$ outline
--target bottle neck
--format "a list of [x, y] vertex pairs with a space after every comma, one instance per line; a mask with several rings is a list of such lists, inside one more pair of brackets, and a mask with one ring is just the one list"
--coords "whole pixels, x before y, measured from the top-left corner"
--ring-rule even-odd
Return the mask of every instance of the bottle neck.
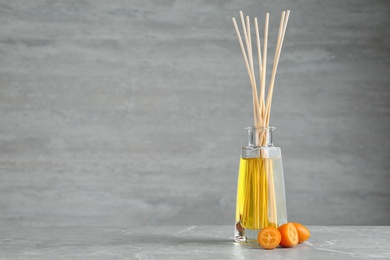
[[275, 127], [249, 127], [245, 129], [249, 130], [248, 131], [248, 147], [252, 147], [265, 146], [271, 147], [274, 146], [273, 143], [273, 138], [272, 134], [275, 129]]

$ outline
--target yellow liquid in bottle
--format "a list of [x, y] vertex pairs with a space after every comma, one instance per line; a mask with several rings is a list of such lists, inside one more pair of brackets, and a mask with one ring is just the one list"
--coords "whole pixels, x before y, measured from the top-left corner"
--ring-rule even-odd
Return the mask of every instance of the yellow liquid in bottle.
[[273, 159], [253, 158], [245, 159], [241, 158], [240, 162], [237, 192], [236, 215], [236, 223], [239, 223], [243, 228], [253, 230], [259, 230], [268, 226], [277, 226], [277, 217], [274, 184]]

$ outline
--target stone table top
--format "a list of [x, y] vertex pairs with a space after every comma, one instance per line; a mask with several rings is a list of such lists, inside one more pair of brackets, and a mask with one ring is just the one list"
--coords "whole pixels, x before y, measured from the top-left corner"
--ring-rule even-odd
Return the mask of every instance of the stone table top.
[[277, 248], [273, 250], [264, 250], [259, 247], [247, 246], [233, 242], [233, 226], [169, 226], [147, 227], [21, 227], [0, 226], [0, 259], [124, 259], [260, 259], [351, 259], [390, 259], [390, 226], [309, 226], [311, 233], [311, 239], [293, 248]]

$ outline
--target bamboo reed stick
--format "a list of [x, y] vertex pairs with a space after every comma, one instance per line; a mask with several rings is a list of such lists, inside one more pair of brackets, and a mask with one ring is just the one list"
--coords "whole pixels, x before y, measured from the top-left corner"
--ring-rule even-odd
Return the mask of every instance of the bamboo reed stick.
[[268, 186], [266, 178], [266, 173], [270, 170], [268, 169], [268, 165], [266, 162], [263, 158], [261, 158], [263, 166], [262, 168], [263, 170], [261, 171], [262, 177], [262, 185], [260, 186], [262, 190], [263, 196], [262, 202], [263, 206], [262, 211], [262, 219], [263, 219], [261, 228], [268, 226]]
[[246, 24], [247, 34], [247, 47], [248, 59], [251, 70], [252, 94], [252, 98], [254, 112], [255, 116], [254, 117], [255, 125], [258, 120], [259, 114], [258, 116], [257, 109], [257, 100], [256, 98], [257, 94], [257, 90], [256, 81], [254, 77], [254, 71], [253, 58], [252, 45], [250, 23], [249, 16], [246, 16], [246, 21], [245, 19]]
[[[255, 126], [257, 126], [259, 121], [262, 121], [259, 104], [258, 101], [258, 96], [256, 79], [254, 67], [253, 52], [252, 46], [251, 29], [249, 16], [246, 16], [246, 23], [247, 33], [248, 43], [249, 49], [247, 50], [249, 58], [249, 63], [251, 68], [253, 85], [252, 86], [252, 95], [255, 113], [256, 113], [256, 119]], [[258, 143], [255, 145], [259, 145]]]
[[278, 226], [277, 213], [276, 200], [276, 196], [274, 186], [274, 178], [272, 161], [269, 159], [267, 159], [268, 169], [268, 185], [266, 185], [270, 188], [269, 191], [269, 216], [270, 214], [269, 223], [270, 221], [269, 225], [276, 227]]
[[272, 99], [276, 73], [282, 48], [284, 37], [286, 30], [290, 12], [290, 10], [287, 10], [287, 12], [283, 12], [281, 18], [279, 29], [278, 40], [275, 52], [274, 64], [273, 67], [271, 79], [268, 91], [265, 120], [267, 127], [269, 124], [270, 116], [270, 112], [272, 103]]
[[[261, 84], [261, 80], [263, 71], [262, 70], [262, 65], [261, 48], [261, 44], [259, 34], [258, 24], [257, 17], [255, 17], [254, 20], [256, 37], [257, 49], [258, 57], [259, 75], [259, 87]], [[259, 102], [259, 107], [260, 111], [262, 111], [264, 110], [263, 105], [264, 107], [264, 104], [261, 99], [261, 97], [259, 97], [258, 104]], [[261, 114], [258, 118], [258, 126], [263, 125], [263, 118]], [[260, 90], [260, 96], [261, 94], [261, 88]]]
[[[254, 85], [253, 82], [253, 78], [251, 70], [246, 53], [245, 48], [242, 41], [241, 35], [238, 28], [237, 23], [234, 17], [232, 19], [233, 23], [238, 39], [240, 46], [244, 59], [245, 64], [248, 74], [252, 88], [252, 94], [253, 92]], [[253, 105], [254, 121], [255, 126], [257, 121], [256, 104], [258, 102], [254, 102], [253, 100]], [[246, 34], [245, 29], [244, 32], [244, 34]]]
[[250, 66], [251, 64], [252, 74], [253, 72], [253, 62], [252, 47], [251, 30], [250, 21], [249, 16], [246, 16], [246, 20], [245, 20], [247, 32], [248, 45], [248, 49], [247, 49], [249, 58]]
[[[268, 37], [269, 17], [269, 13], [266, 13], [265, 23], [264, 28], [264, 35], [263, 54], [262, 56], [263, 60], [261, 77], [260, 94], [260, 102], [264, 103], [265, 92], [266, 72], [267, 57]], [[263, 120], [264, 118], [265, 112], [265, 108], [263, 104], [262, 116]]]
[[266, 105], [265, 124], [269, 126], [269, 114], [268, 112], [270, 108], [272, 100], [273, 92], [273, 90], [278, 62], [278, 56], [281, 44], [281, 40], [283, 31], [283, 27], [285, 15], [285, 12], [282, 12], [278, 33], [277, 43], [276, 44], [272, 71], [271, 76], [270, 84], [268, 89], [268, 93], [266, 101]]

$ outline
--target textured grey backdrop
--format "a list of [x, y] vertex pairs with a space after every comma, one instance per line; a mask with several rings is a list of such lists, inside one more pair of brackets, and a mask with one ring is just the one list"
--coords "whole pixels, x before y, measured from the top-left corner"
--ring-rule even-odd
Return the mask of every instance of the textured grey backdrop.
[[173, 0], [81, 1], [0, 0], [0, 225], [121, 225], [230, 224], [234, 222], [237, 171], [241, 146], [245, 144], [245, 127], [252, 124], [251, 92], [240, 50], [231, 21], [232, 16], [238, 17], [239, 10], [263, 20], [266, 10], [271, 13], [269, 58], [273, 56], [276, 33], [281, 10], [292, 9], [276, 81], [271, 122], [278, 128], [274, 141], [283, 150], [289, 216], [291, 220], [309, 224], [390, 224], [389, 158], [390, 66], [389, 1], [322, 1], [318, 0], [274, 1], [177, 1]]

